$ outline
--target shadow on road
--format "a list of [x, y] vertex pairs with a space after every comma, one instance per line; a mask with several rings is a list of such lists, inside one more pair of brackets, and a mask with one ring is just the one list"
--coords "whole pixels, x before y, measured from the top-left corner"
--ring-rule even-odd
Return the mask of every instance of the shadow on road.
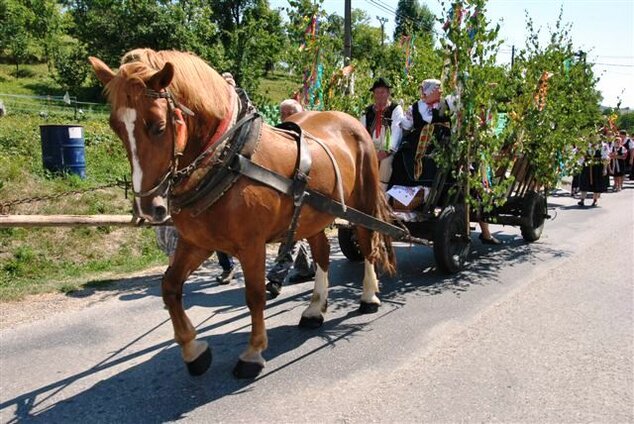
[[[84, 418], [94, 422], [161, 422], [179, 419], [201, 406], [226, 396], [251, 390], [254, 383], [298, 363], [319, 351], [355, 337], [374, 321], [381, 320], [413, 296], [433, 296], [448, 292], [458, 296], [472, 285], [504, 284], [497, 275], [502, 267], [511, 267], [528, 262], [536, 265], [545, 260], [568, 255], [539, 243], [527, 244], [516, 236], [495, 234], [504, 243], [499, 246], [483, 246], [474, 235], [467, 270], [452, 276], [441, 275], [435, 268], [431, 249], [419, 246], [397, 246], [398, 270], [396, 277], [381, 277], [381, 299], [393, 308], [384, 307], [368, 322], [351, 324], [350, 319], [356, 317], [364, 264], [349, 262], [343, 258], [335, 241], [332, 245], [333, 260], [330, 271], [331, 286], [329, 312], [340, 312], [339, 317], [329, 317], [320, 330], [308, 331], [298, 329], [295, 323], [268, 328], [269, 348], [264, 355], [269, 360], [293, 351], [310, 340], [319, 339], [317, 346], [298, 357], [291, 356], [279, 367], [265, 370], [263, 375], [255, 381], [238, 381], [231, 376], [231, 371], [248, 338], [250, 328], [247, 310], [244, 306], [243, 282], [217, 290], [209, 271], [195, 275], [185, 287], [186, 307], [199, 306], [215, 308], [210, 317], [197, 328], [199, 335], [211, 344], [214, 356], [210, 370], [201, 377], [192, 378], [187, 374], [181, 361], [180, 350], [170, 339], [137, 352], [126, 354], [126, 349], [145, 335], [141, 334], [111, 355], [90, 368], [4, 402], [0, 406], [0, 411], [16, 405], [17, 412], [10, 422], [28, 422], [32, 420], [47, 422], [75, 422]], [[54, 404], [42, 411], [38, 405], [75, 382], [103, 371], [110, 372], [112, 367], [129, 365], [126, 369], [102, 380], [82, 392]], [[309, 282], [303, 291], [268, 301], [269, 318], [276, 315], [290, 315], [290, 311], [307, 304], [312, 286]], [[129, 280], [124, 286], [134, 290], [120, 295], [120, 299], [131, 301], [147, 296], [160, 296], [159, 275]], [[208, 335], [210, 331], [241, 320], [245, 325], [218, 335]], [[139, 356], [154, 354], [150, 359], [138, 364]], [[223, 320], [223, 312], [233, 311], [230, 317]], [[165, 324], [166, 320], [150, 331]]]

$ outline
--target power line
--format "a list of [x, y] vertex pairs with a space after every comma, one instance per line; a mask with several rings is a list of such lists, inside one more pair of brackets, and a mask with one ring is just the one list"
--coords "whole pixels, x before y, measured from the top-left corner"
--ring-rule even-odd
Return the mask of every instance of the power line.
[[606, 58], [617, 59], [633, 59], [634, 57], [634, 56], [627, 56], [609, 55], [596, 55], [596, 57]]
[[427, 27], [415, 21], [410, 17], [399, 13], [393, 9], [392, 9], [384, 3], [378, 0], [367, 0], [371, 3], [383, 11], [391, 14], [404, 20], [408, 21], [416, 28], [420, 30], [432, 32], [438, 36], [438, 32], [432, 27]]
[[608, 66], [617, 67], [634, 67], [634, 64], [619, 64], [607, 63], [603, 63], [595, 62], [594, 65]]

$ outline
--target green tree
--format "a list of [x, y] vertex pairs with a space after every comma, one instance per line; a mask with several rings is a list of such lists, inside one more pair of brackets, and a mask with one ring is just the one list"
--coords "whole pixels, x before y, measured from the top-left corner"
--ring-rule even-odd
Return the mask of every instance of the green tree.
[[125, 52], [137, 47], [149, 47], [157, 50], [168, 49], [187, 50], [196, 52], [207, 58], [217, 59], [221, 56], [216, 40], [217, 32], [209, 20], [212, 13], [210, 7], [199, 0], [183, 1], [138, 0], [134, 1], [118, 0], [66, 0], [66, 5], [73, 18], [73, 25], [69, 33], [88, 47], [89, 52], [113, 64], [117, 63]]
[[50, 73], [53, 57], [62, 42], [64, 27], [64, 19], [59, 2], [55, 0], [31, 0], [29, 6], [35, 15], [32, 32], [42, 54], [42, 58], [46, 63]]
[[284, 35], [281, 17], [278, 11], [271, 10], [266, 0], [211, 0], [210, 4], [214, 12], [213, 19], [220, 31], [219, 36], [224, 48], [226, 62], [226, 69], [232, 73], [237, 84], [250, 91], [254, 91], [261, 77], [272, 69], [277, 61], [284, 46]]
[[37, 55], [38, 49], [37, 40], [33, 31], [37, 17], [34, 12], [25, 2], [16, 0], [0, 0], [0, 21], [3, 23], [0, 26], [0, 52], [6, 55], [11, 59], [15, 66], [16, 77], [20, 77], [20, 65]]
[[625, 130], [631, 135], [634, 131], [634, 112], [629, 112], [620, 114], [617, 120], [617, 125], [619, 129]]
[[511, 119], [509, 129], [513, 133], [517, 151], [529, 158], [537, 180], [543, 186], [554, 188], [562, 172], [569, 173], [577, 166], [577, 158], [572, 152], [575, 145], [583, 152], [588, 142], [596, 139], [598, 128], [601, 124], [600, 95], [596, 88], [597, 79], [593, 73], [591, 65], [575, 56], [575, 49], [570, 36], [570, 24], [563, 23], [562, 10], [546, 44], [540, 44], [538, 34], [531, 19], [527, 16], [528, 37], [525, 47], [519, 51], [515, 65], [505, 82]]
[[399, 0], [396, 12], [395, 28], [394, 33], [394, 41], [396, 42], [400, 40], [402, 36], [411, 36], [415, 35], [420, 36], [428, 36], [433, 37], [433, 28], [436, 18], [427, 5], [420, 5], [418, 0]]
[[[381, 41], [381, 31], [379, 27], [374, 27], [370, 25], [370, 18], [365, 11], [358, 9], [353, 9], [351, 15], [352, 43], [352, 58], [358, 61], [366, 61], [372, 71], [376, 71], [381, 65], [384, 59], [383, 48]], [[343, 40], [343, 25], [341, 25], [342, 35], [340, 40]]]
[[86, 58], [88, 55], [84, 47], [80, 44], [76, 44], [71, 47], [57, 52], [54, 59], [56, 71], [54, 77], [60, 86], [71, 93], [77, 95], [78, 90], [86, 79], [89, 72], [89, 66]]
[[451, 169], [467, 201], [467, 206], [481, 207], [488, 211], [495, 205], [499, 205], [505, 202], [507, 189], [511, 184], [511, 180], [500, 181], [491, 188], [482, 183], [490, 170], [496, 170], [505, 164], [505, 158], [499, 154], [503, 145], [504, 139], [495, 135], [493, 121], [488, 116], [495, 115], [497, 106], [494, 87], [498, 86], [500, 73], [496, 71], [496, 54], [501, 42], [498, 38], [499, 25], [492, 26], [486, 16], [486, 8], [487, 0], [454, 0], [443, 16], [445, 37], [440, 40], [444, 51], [445, 63], [441, 80], [446, 94], [454, 95], [457, 110], [452, 116], [451, 137], [448, 144], [441, 144], [435, 153], [437, 161], [441, 166]]

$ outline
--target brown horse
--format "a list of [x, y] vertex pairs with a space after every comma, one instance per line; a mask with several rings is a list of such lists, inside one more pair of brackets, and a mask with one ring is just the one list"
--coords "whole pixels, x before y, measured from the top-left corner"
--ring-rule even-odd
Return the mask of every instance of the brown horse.
[[[161, 223], [171, 216], [180, 236], [173, 264], [166, 270], [162, 283], [162, 297], [169, 310], [177, 342], [190, 372], [195, 375], [205, 373], [211, 362], [211, 352], [206, 342], [195, 340], [197, 333], [183, 310], [182, 287], [185, 280], [216, 249], [239, 258], [245, 278], [246, 300], [251, 316], [252, 329], [248, 347], [241, 355], [233, 374], [240, 378], [252, 378], [258, 375], [265, 363], [261, 353], [268, 346], [263, 312], [266, 302], [265, 279], [266, 243], [279, 241], [289, 228], [294, 209], [293, 198], [240, 174], [211, 206], [195, 210], [190, 205], [174, 207], [175, 199], [197, 190], [198, 175], [220, 160], [216, 155], [223, 145], [231, 144], [235, 137], [223, 138], [244, 112], [233, 88], [212, 68], [195, 55], [180, 52], [137, 49], [125, 55], [116, 74], [100, 59], [91, 57], [90, 61], [111, 105], [110, 126], [124, 143], [131, 166], [136, 211], [151, 223]], [[307, 143], [313, 161], [308, 188], [333, 198], [340, 199], [334, 161], [339, 165], [344, 204], [382, 220], [388, 219], [389, 210], [378, 184], [378, 164], [371, 140], [362, 125], [351, 116], [338, 112], [303, 112], [291, 118], [311, 135]], [[307, 239], [317, 266], [314, 291], [309, 305], [302, 315], [302, 323], [315, 327], [321, 325], [327, 303], [329, 255], [329, 244], [323, 228], [333, 222], [333, 216], [305, 205], [301, 210], [295, 239]], [[241, 152], [253, 162], [288, 178], [294, 175], [298, 149], [296, 142], [286, 134], [262, 124]], [[363, 282], [362, 311], [373, 312], [379, 304], [375, 264], [390, 272], [394, 271], [394, 256], [390, 238], [359, 227], [358, 242], [365, 259], [365, 274]], [[176, 181], [177, 173], [190, 170], [186, 181]], [[203, 162], [199, 160], [202, 152], [211, 152]], [[181, 110], [194, 113], [182, 116]]]

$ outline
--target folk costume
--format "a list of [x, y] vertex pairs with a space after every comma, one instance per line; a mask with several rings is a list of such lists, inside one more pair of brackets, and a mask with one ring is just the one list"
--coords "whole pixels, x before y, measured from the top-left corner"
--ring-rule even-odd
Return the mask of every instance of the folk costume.
[[[381, 184], [385, 192], [392, 173], [393, 154], [398, 150], [402, 136], [402, 130], [400, 124], [403, 118], [403, 110], [401, 106], [393, 101], [389, 101], [385, 106], [379, 107], [375, 104], [369, 105], [361, 116], [360, 121], [371, 136], [375, 148], [377, 152], [384, 152], [388, 155], [379, 162], [379, 175]], [[379, 78], [374, 83], [370, 90], [373, 91], [378, 88], [383, 87], [389, 89], [391, 88], [385, 79]]]
[[607, 170], [606, 164], [609, 159], [609, 152], [610, 152], [608, 144], [602, 143], [601, 147], [593, 151], [590, 148], [589, 154], [584, 163], [584, 166], [579, 178], [579, 191], [583, 192], [602, 193], [607, 192], [609, 184], [609, 176]]
[[610, 161], [609, 170], [609, 174], [615, 177], [620, 177], [625, 175], [626, 165], [626, 161], [628, 153], [628, 149], [624, 145], [620, 145], [616, 144], [612, 148], [612, 153], [614, 157]]
[[[426, 103], [421, 99], [410, 107], [401, 124], [404, 130], [410, 130], [408, 134], [404, 136], [401, 148], [395, 155], [394, 162], [394, 169], [390, 185], [416, 186], [417, 185], [430, 186], [438, 168], [431, 155], [437, 142], [450, 136], [450, 117], [449, 112], [454, 109], [454, 99], [449, 96], [435, 103]], [[422, 88], [424, 92], [429, 93], [439, 88], [441, 82], [437, 80], [424, 80]]]

